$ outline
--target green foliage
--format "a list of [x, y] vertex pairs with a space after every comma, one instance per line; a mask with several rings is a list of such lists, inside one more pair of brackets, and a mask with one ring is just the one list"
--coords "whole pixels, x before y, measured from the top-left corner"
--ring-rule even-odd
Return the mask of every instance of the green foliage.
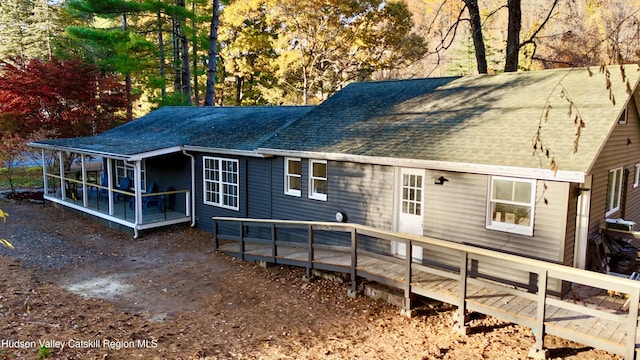
[[6, 190], [11, 189], [11, 184], [15, 188], [37, 188], [43, 186], [42, 169], [41, 167], [15, 167], [10, 170], [8, 167], [0, 167], [0, 190]]
[[51, 349], [48, 347], [44, 345], [41, 345], [39, 348], [39, 358], [42, 359], [48, 358], [51, 354]]
[[55, 39], [64, 32], [59, 17], [59, 6], [44, 0], [1, 0], [0, 5], [0, 59], [4, 60], [19, 57], [30, 59], [34, 58], [49, 59], [52, 55]]

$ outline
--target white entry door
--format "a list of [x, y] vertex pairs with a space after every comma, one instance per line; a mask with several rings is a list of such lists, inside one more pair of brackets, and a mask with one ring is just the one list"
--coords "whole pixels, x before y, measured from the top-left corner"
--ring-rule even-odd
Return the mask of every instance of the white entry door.
[[[424, 185], [425, 171], [420, 169], [401, 168], [399, 174], [398, 184], [399, 189], [398, 194], [399, 198], [397, 202], [398, 206], [397, 213], [397, 231], [400, 232], [418, 235], [423, 235], [424, 201]], [[402, 257], [406, 257], [406, 244], [397, 242], [392, 245], [392, 250], [394, 254]], [[417, 260], [422, 260], [422, 248], [414, 246], [412, 250], [412, 257]]]

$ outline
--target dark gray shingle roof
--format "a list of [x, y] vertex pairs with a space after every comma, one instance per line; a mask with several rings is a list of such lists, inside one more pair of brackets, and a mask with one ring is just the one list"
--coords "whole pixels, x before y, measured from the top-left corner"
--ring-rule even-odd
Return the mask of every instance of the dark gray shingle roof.
[[184, 145], [208, 147], [222, 149], [252, 151], [259, 147], [271, 135], [309, 111], [311, 107], [292, 106], [288, 107], [164, 107], [149, 114], [96, 136], [78, 138], [37, 141], [41, 144], [106, 154], [112, 154], [129, 156]]
[[[344, 154], [534, 168], [541, 168], [540, 159], [532, 155], [532, 144], [547, 101], [552, 105], [549, 115], [542, 127], [542, 137], [563, 170], [587, 172], [611, 131], [630, 96], [627, 92], [627, 81], [634, 90], [639, 76], [638, 65], [626, 67], [624, 80], [619, 67], [609, 67], [611, 82], [611, 95], [617, 100], [611, 102], [604, 75], [597, 68], [587, 69], [563, 69], [448, 78], [358, 83], [349, 85], [265, 143], [263, 148], [272, 149]], [[575, 128], [574, 119], [579, 110], [585, 124], [578, 141], [579, 151], [574, 153]], [[570, 115], [567, 97], [571, 98], [574, 104]]]

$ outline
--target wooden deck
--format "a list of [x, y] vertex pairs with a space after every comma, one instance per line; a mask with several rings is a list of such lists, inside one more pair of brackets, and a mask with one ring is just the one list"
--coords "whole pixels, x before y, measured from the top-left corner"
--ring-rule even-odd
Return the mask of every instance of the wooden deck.
[[[467, 334], [469, 330], [465, 315], [470, 311], [489, 315], [530, 328], [536, 334], [550, 334], [623, 356], [628, 359], [636, 359], [640, 340], [638, 326], [638, 306], [622, 309], [626, 299], [607, 295], [607, 289], [629, 295], [632, 305], [640, 302], [640, 282], [602, 274], [429, 238], [393, 233], [352, 224], [301, 222], [220, 218], [214, 218], [216, 229], [214, 238], [216, 249], [250, 261], [259, 260], [275, 263], [305, 267], [309, 275], [312, 268], [316, 269], [350, 273], [352, 279], [368, 279], [403, 290], [405, 295], [405, 311], [411, 312], [413, 295], [427, 297], [458, 306], [454, 330]], [[364, 250], [359, 235], [385, 242], [404, 241], [408, 250], [413, 246], [435, 246], [456, 250], [459, 267], [455, 268], [441, 264], [429, 264], [428, 252], [423, 250], [423, 261], [419, 263], [387, 254]], [[473, 268], [486, 263], [505, 265], [505, 274], [514, 271], [529, 272], [535, 280], [533, 284], [515, 284], [512, 280], [485, 276]], [[350, 244], [330, 245], [320, 243], [318, 232], [348, 233], [351, 240]], [[306, 229], [306, 238], [284, 241], [278, 240], [278, 229], [283, 227], [292, 228]], [[572, 291], [563, 298], [547, 290], [549, 281], [559, 281], [571, 285]], [[537, 336], [529, 356], [536, 358], [545, 358], [544, 336]], [[251, 226], [270, 229], [268, 237], [251, 238], [244, 235]], [[232, 229], [237, 228], [238, 232], [220, 230], [222, 224], [233, 224]], [[355, 294], [357, 281], [352, 281], [350, 293]], [[406, 256], [411, 259], [411, 249]]]

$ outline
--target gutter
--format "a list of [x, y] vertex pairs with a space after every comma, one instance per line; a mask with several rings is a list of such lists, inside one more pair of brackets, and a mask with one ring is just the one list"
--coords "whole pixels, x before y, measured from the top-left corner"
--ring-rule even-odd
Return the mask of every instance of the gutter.
[[553, 171], [549, 169], [480, 164], [443, 161], [373, 156], [357, 155], [338, 153], [331, 153], [308, 151], [298, 151], [277, 149], [259, 148], [256, 151], [267, 156], [286, 156], [326, 160], [351, 162], [367, 164], [421, 168], [433, 170], [503, 176], [526, 178], [541, 180], [555, 181], [577, 183], [584, 183], [586, 177], [586, 173], [581, 171]]

